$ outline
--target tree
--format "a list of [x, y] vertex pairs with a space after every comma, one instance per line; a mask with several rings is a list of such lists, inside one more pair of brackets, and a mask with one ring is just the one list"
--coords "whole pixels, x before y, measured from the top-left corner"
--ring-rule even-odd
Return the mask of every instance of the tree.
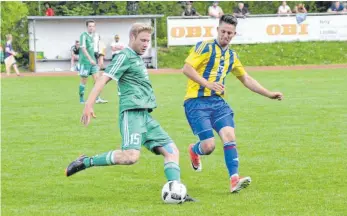
[[28, 23], [27, 21], [28, 9], [26, 4], [21, 2], [2, 2], [1, 5], [1, 44], [4, 45], [6, 40], [6, 34], [12, 34], [13, 38], [13, 45], [14, 49], [18, 52], [18, 57], [20, 60], [23, 56], [26, 58], [28, 54], [29, 47], [28, 36]]

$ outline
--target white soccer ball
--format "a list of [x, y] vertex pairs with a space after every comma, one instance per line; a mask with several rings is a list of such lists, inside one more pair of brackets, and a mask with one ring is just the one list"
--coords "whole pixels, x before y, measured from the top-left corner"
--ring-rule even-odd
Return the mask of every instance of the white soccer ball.
[[185, 185], [177, 181], [169, 181], [163, 186], [162, 193], [162, 201], [163, 199], [164, 203], [171, 204], [180, 204], [184, 202], [186, 198], [187, 192]]

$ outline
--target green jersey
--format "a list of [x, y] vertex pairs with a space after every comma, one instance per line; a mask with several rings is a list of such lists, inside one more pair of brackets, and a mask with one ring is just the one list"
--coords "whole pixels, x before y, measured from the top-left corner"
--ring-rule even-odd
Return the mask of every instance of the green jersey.
[[118, 84], [119, 104], [120, 113], [127, 110], [140, 109], [148, 109], [150, 113], [156, 106], [156, 100], [154, 94], [148, 75], [147, 69], [141, 57], [135, 51], [128, 47], [127, 47], [114, 57], [112, 61], [103, 74], [117, 81]]
[[[85, 32], [81, 34], [80, 39], [80, 48], [85, 47], [88, 53], [93, 60], [96, 61], [94, 54], [94, 43], [93, 34], [90, 34], [86, 32]], [[80, 49], [79, 54], [79, 63], [82, 65], [91, 65], [90, 61], [88, 59], [83, 52], [82, 49]]]

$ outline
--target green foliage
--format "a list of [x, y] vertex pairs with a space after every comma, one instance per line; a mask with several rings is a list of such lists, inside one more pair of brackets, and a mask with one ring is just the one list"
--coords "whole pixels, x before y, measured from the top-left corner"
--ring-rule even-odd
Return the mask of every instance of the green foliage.
[[61, 10], [62, 14], [62, 15], [67, 16], [84, 16], [93, 15], [94, 11], [94, 9], [92, 3], [85, 3], [81, 2], [81, 4], [76, 7], [71, 8], [66, 5], [61, 5], [59, 9]]
[[12, 34], [13, 38], [13, 48], [18, 54], [17, 58], [20, 59], [27, 53], [29, 48], [28, 35], [27, 31], [28, 27], [27, 19], [26, 18], [28, 14], [28, 9], [25, 3], [19, 2], [2, 2], [1, 5], [1, 45], [4, 46], [6, 39], [6, 34]]
[[[325, 64], [342, 64], [347, 62], [347, 42], [293, 42], [291, 43], [281, 43], [261, 44], [239, 45], [232, 45], [231, 48], [235, 50], [240, 58], [242, 63], [246, 66], [262, 66], [285, 65]], [[160, 68], [182, 68], [184, 61], [188, 54], [191, 47], [184, 46], [186, 47], [180, 47], [160, 48], [158, 53], [159, 65]], [[332, 50], [335, 52], [326, 52], [326, 50]]]

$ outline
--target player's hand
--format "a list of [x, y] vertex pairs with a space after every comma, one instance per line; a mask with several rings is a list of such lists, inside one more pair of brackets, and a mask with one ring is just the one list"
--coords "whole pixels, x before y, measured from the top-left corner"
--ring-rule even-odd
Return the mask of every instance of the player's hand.
[[90, 63], [95, 66], [96, 64], [97, 63], [93, 60], [90, 60]]
[[219, 92], [223, 92], [224, 90], [224, 85], [220, 83], [214, 82], [208, 82], [207, 86], [206, 84], [206, 88], [207, 88], [214, 91]]
[[81, 123], [86, 126], [88, 126], [90, 122], [92, 117], [95, 118], [96, 118], [96, 116], [94, 112], [93, 107], [86, 105], [83, 111], [83, 113], [81, 119]]
[[280, 92], [271, 92], [269, 98], [271, 99], [275, 99], [281, 101], [279, 100], [283, 100], [283, 94]]

